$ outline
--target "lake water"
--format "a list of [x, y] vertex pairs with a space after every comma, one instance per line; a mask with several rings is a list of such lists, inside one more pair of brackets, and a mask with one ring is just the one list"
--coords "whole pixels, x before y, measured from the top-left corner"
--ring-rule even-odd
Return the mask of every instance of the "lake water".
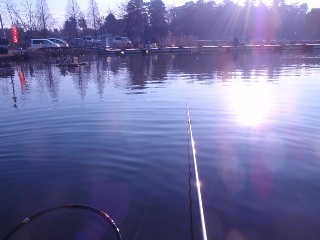
[[[35, 62], [20, 63], [14, 66], [14, 76], [0, 77], [0, 235], [1, 239], [16, 225], [25, 218], [44, 209], [69, 203], [89, 205], [105, 212], [115, 221], [124, 240], [174, 240], [201, 239], [200, 223], [194, 171], [188, 132], [186, 102], [189, 107], [196, 150], [208, 239], [260, 239], [319, 239], [320, 232], [320, 55], [297, 55], [289, 54], [187, 55], [172, 55], [129, 56], [119, 57], [101, 57], [79, 68], [61, 69]], [[76, 209], [51, 212], [32, 221], [13, 235], [12, 239], [116, 239], [108, 223], [93, 213]]]

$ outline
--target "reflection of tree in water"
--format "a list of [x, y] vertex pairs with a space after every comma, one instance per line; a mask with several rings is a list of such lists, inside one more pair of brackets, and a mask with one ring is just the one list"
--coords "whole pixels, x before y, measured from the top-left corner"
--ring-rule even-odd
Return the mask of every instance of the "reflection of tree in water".
[[128, 68], [131, 83], [134, 89], [146, 89], [146, 82], [154, 81], [159, 82], [165, 81], [169, 67], [169, 62], [170, 60], [169, 55], [148, 55], [146, 56], [137, 56], [130, 58], [129, 57]]
[[[36, 92], [42, 100], [47, 99], [57, 101], [59, 93], [60, 84], [62, 79], [73, 81], [75, 88], [82, 98], [86, 97], [90, 82], [94, 83], [98, 93], [102, 98], [107, 84], [111, 84], [117, 88], [138, 90], [131, 93], [142, 93], [137, 91], [152, 87], [158, 87], [163, 82], [167, 81], [168, 74], [181, 78], [200, 81], [206, 84], [210, 84], [218, 81], [266, 81], [277, 81], [278, 76], [282, 76], [287, 66], [292, 66], [298, 69], [319, 66], [319, 58], [310, 56], [310, 57], [299, 55], [294, 57], [279, 53], [231, 53], [227, 54], [173, 54], [153, 55], [117, 56], [103, 57], [87, 65], [74, 68], [66, 68], [65, 75], [61, 74], [61, 69], [56, 67], [40, 63], [30, 62], [24, 62], [19, 64], [18, 71], [13, 81], [16, 96], [14, 100], [24, 99], [26, 96]], [[25, 80], [20, 78], [19, 71], [25, 76]]]
[[93, 80], [96, 85], [98, 92], [101, 98], [103, 95], [105, 86], [105, 82], [104, 67], [106, 67], [107, 66], [102, 63], [104, 62], [100, 60], [102, 59], [97, 59], [95, 67], [97, 68], [95, 69], [93, 69], [92, 72], [92, 76]]
[[[22, 65], [20, 70], [22, 74], [25, 78], [25, 83], [20, 79], [22, 91], [23, 95], [29, 94], [35, 88], [39, 94], [44, 94], [48, 92], [53, 100], [57, 102], [60, 83], [60, 79], [58, 74], [53, 74], [57, 71], [51, 67], [53, 66], [40, 63], [26, 63]], [[23, 86], [24, 83], [27, 86]], [[34, 81], [35, 83], [37, 85], [34, 85]]]
[[[33, 77], [34, 70], [32, 65], [29, 65], [29, 72], [31, 77]], [[25, 72], [26, 72], [26, 71], [25, 70]]]
[[54, 99], [56, 101], [58, 100], [59, 82], [59, 78], [55, 78], [53, 74], [51, 65], [48, 65], [48, 72], [47, 85], [49, 89], [49, 92], [53, 100]]
[[128, 64], [127, 68], [129, 73], [131, 84], [134, 89], [140, 89], [140, 90], [145, 88], [145, 84], [148, 79], [150, 76], [150, 65], [151, 67], [150, 61], [150, 57], [138, 56], [133, 56], [129, 58], [128, 59]]
[[170, 59], [168, 55], [153, 55], [151, 59], [152, 59], [151, 75], [151, 79], [154, 81], [161, 82], [165, 81], [169, 68], [170, 64], [169, 66]]
[[274, 79], [274, 77], [277, 73], [279, 69], [279, 64], [280, 54], [276, 53], [244, 53], [215, 54], [189, 55], [175, 55], [172, 61], [172, 67], [177, 71], [185, 73], [198, 80], [209, 81], [216, 81], [217, 79], [228, 80], [235, 78], [246, 79], [244, 80], [254, 79], [262, 75], [266, 78], [270, 78]]
[[61, 67], [60, 70], [61, 75], [63, 76], [67, 76], [68, 74], [68, 68], [64, 67]]
[[127, 58], [123, 57], [119, 57], [118, 56], [114, 57], [109, 57], [106, 59], [107, 65], [107, 69], [111, 71], [115, 75], [119, 73], [120, 68], [124, 67], [123, 66], [124, 61], [125, 62]]
[[[77, 89], [79, 94], [80, 94], [81, 98], [84, 99], [86, 95], [86, 92], [88, 88], [88, 83], [90, 79], [90, 74], [84, 74], [85, 70], [84, 73], [81, 67], [80, 68], [76, 68], [76, 72], [72, 74], [72, 78], [76, 89]], [[90, 70], [90, 67], [89, 68]]]
[[101, 61], [97, 61], [97, 68], [96, 72], [95, 81], [97, 81], [98, 87], [103, 89], [105, 82], [105, 74], [109, 80], [109, 78], [114, 79], [113, 83], [115, 87], [119, 87], [139, 89], [144, 89], [146, 81], [150, 78], [151, 74], [151, 68], [152, 64], [151, 61], [150, 56], [134, 55], [136, 56], [114, 56], [103, 59]]
[[2, 98], [7, 99], [5, 98], [9, 99], [7, 100], [9, 104], [13, 104], [12, 106], [16, 108], [18, 108], [18, 96], [17, 98], [18, 92], [18, 86], [17, 82], [13, 76], [9, 76], [11, 77], [1, 78], [0, 79], [0, 103], [3, 99]]
[[6, 96], [10, 94], [11, 94], [10, 86], [9, 82], [9, 78], [4, 78], [6, 79], [1, 79], [0, 84], [0, 100], [2, 100], [2, 97]]
[[171, 69], [172, 69], [177, 73], [181, 73], [188, 74], [189, 78], [193, 79], [193, 78], [197, 80], [212, 79], [217, 78], [213, 75], [214, 73], [214, 67], [213, 62], [214, 64], [215, 59], [214, 55], [210, 54], [210, 55], [179, 54], [176, 54], [171, 56]]
[[[228, 54], [203, 54], [199, 55], [191, 54], [179, 54], [173, 55], [169, 54], [141, 56], [141, 55], [134, 56], [110, 57], [106, 60], [102, 61], [103, 66], [102, 71], [106, 69], [115, 76], [119, 76], [123, 77], [116, 85], [120, 85], [126, 88], [142, 89], [146, 88], [146, 84], [152, 82], [157, 83], [165, 80], [169, 71], [174, 71], [174, 73], [186, 74], [188, 78], [203, 81], [208, 83], [215, 81], [228, 81], [234, 79], [242, 79], [246, 81], [254, 81], [258, 78], [273, 79], [278, 75], [280, 54], [275, 54], [253, 53], [230, 53]], [[123, 82], [129, 76], [129, 82]], [[124, 77], [125, 73], [129, 73], [129, 75]]]
[[14, 84], [13, 77], [11, 77], [12, 91], [13, 98], [12, 96], [14, 103], [13, 107], [14, 106], [16, 109], [17, 107], [17, 100], [15, 88]]

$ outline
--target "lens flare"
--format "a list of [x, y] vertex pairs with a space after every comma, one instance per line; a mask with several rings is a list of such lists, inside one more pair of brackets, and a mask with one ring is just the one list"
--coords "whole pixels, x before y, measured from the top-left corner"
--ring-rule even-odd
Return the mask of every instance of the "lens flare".
[[261, 124], [269, 117], [272, 107], [271, 93], [268, 90], [268, 86], [261, 83], [257, 83], [253, 85], [240, 85], [236, 84], [230, 88], [230, 101], [232, 110], [235, 115], [237, 121], [245, 125], [254, 126]]

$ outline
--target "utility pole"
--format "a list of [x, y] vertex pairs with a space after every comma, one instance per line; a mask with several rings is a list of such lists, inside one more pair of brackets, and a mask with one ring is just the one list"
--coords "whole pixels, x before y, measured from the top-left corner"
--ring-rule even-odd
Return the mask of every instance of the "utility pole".
[[3, 26], [1, 14], [0, 12], [0, 21], [3, 34], [3, 37], [5, 37], [5, 32]]

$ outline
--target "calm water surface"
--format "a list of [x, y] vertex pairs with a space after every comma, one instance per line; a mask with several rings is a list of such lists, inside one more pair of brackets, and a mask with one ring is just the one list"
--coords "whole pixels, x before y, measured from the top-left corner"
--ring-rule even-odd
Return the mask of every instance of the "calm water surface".
[[[125, 240], [201, 239], [199, 215], [192, 161], [188, 142], [186, 102], [189, 106], [196, 148], [208, 239], [319, 239], [320, 229], [320, 55], [259, 54], [219, 55], [166, 55], [111, 57], [102, 57], [76, 69], [63, 69], [34, 62], [22, 63], [14, 66], [14, 76], [0, 77], [0, 238], [26, 217], [46, 208], [71, 203], [89, 205], [104, 211], [113, 218]], [[11, 239], [115, 239], [110, 226], [94, 213], [78, 210], [60, 210], [43, 216], [31, 222], [15, 234]]]

